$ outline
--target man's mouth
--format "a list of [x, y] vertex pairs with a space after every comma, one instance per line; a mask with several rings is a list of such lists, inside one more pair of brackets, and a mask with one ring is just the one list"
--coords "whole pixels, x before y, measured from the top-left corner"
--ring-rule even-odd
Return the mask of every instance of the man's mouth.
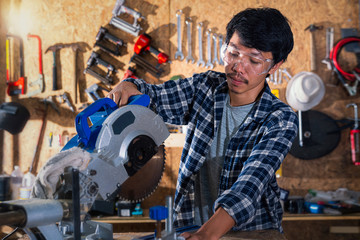
[[228, 73], [227, 76], [228, 80], [229, 78], [230, 80], [233, 85], [248, 84], [248, 80], [242, 77], [238, 74], [234, 73]]

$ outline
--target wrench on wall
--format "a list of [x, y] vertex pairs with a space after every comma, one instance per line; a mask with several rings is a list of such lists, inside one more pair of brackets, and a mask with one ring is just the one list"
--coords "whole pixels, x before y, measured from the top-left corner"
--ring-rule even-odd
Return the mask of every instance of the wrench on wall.
[[[222, 49], [223, 41], [223, 37], [220, 33], [218, 36], [219, 41], [220, 51]], [[223, 65], [224, 65], [223, 58], [222, 54], [221, 56], [222, 53], [220, 53], [220, 58], [219, 59], [220, 63], [218, 64]]]
[[180, 58], [180, 60], [183, 60], [184, 58], [184, 56], [182, 52], [182, 46], [181, 29], [181, 20], [182, 10], [177, 10], [176, 14], [177, 20], [177, 42], [178, 46], [177, 50], [175, 54], [175, 59]]
[[217, 34], [215, 33], [214, 32], [212, 37], [213, 39], [213, 47], [214, 55], [213, 53], [214, 57], [212, 63], [215, 64], [220, 64], [218, 57], [217, 42]]
[[199, 54], [199, 58], [197, 62], [197, 66], [199, 67], [200, 66], [204, 67], [205, 65], [205, 61], [203, 59], [203, 52], [202, 35], [202, 31], [203, 23], [201, 22], [197, 25], [198, 33], [198, 42]]
[[192, 55], [192, 45], [191, 32], [192, 20], [191, 18], [187, 18], [185, 21], [185, 22], [187, 26], [187, 42], [188, 52], [188, 56], [186, 58], [186, 62], [189, 63], [194, 63], [195, 60], [194, 59]]
[[214, 66], [211, 61], [211, 34], [212, 30], [210, 29], [209, 28], [206, 32], [207, 36], [207, 59], [206, 68], [211, 68], [211, 70]]

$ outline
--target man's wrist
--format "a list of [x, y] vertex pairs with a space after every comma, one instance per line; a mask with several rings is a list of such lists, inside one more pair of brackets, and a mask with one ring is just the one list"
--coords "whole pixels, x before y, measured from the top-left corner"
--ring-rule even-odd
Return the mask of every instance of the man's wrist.
[[219, 207], [214, 214], [197, 232], [198, 234], [207, 237], [203, 239], [217, 240], [218, 239], [228, 232], [235, 224], [235, 222], [233, 218], [221, 207]]

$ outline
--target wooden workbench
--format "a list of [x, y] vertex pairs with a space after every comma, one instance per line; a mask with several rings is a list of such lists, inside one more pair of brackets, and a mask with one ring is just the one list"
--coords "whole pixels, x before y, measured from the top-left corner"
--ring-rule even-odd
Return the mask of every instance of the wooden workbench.
[[[360, 213], [347, 214], [341, 215], [318, 214], [293, 214], [285, 213], [283, 217], [283, 221], [303, 221], [326, 220], [360, 220]], [[127, 224], [127, 223], [131, 224], [154, 223], [154, 220], [153, 220], [148, 217], [141, 216], [139, 217], [127, 217], [109, 216], [111, 217], [92, 218], [92, 220], [96, 221], [109, 223], [116, 224]]]
[[[143, 233], [138, 232], [140, 228], [144, 232], [151, 232], [154, 228], [154, 220], [152, 220], [148, 217], [118, 217], [115, 216], [111, 217], [93, 218], [94, 221], [98, 221], [103, 222], [112, 223], [114, 232], [117, 233], [115, 239], [131, 239], [131, 237], [138, 236]], [[327, 221], [334, 221], [335, 224], [339, 221], [360, 221], [360, 213], [341, 215], [315, 214], [294, 214], [284, 213], [283, 220], [284, 224], [298, 221], [298, 222]], [[286, 239], [285, 237], [277, 232], [274, 233], [267, 231], [263, 232], [240, 232], [236, 237], [230, 234], [221, 239], [229, 240], [232, 239]], [[285, 227], [284, 228], [285, 233], [287, 233]]]
[[[285, 236], [277, 231], [275, 230], [265, 230], [267, 231], [260, 230], [262, 231], [242, 232], [230, 233], [221, 238], [221, 240], [286, 240]], [[136, 237], [145, 236], [150, 234], [152, 233], [116, 233], [118, 234], [114, 234], [114, 240], [130, 240]]]

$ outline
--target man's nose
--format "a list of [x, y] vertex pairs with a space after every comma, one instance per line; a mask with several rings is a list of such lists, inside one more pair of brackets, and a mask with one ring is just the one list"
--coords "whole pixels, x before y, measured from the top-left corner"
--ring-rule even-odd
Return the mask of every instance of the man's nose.
[[234, 63], [232, 69], [234, 71], [240, 73], [244, 73], [245, 71], [245, 65], [242, 58], [238, 58]]

